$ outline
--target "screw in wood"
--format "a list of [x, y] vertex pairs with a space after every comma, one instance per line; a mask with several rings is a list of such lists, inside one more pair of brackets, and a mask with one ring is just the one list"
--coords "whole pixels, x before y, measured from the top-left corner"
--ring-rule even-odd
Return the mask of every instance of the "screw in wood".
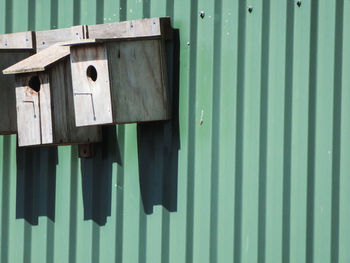
[[301, 1], [297, 1], [297, 6], [300, 7], [301, 5]]
[[252, 13], [253, 9], [253, 7], [251, 6], [248, 7], [248, 12], [251, 13]]
[[203, 19], [205, 16], [205, 12], [203, 11], [200, 12], [200, 17]]

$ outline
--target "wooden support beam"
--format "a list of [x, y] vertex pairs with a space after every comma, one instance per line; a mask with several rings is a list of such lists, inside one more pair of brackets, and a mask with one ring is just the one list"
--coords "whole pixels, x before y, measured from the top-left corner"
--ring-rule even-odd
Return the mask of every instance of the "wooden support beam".
[[34, 32], [30, 31], [26, 31], [28, 32], [23, 32], [8, 34], [1, 34], [0, 37], [0, 51], [7, 51], [26, 50], [31, 51], [35, 49], [35, 37]]
[[53, 30], [41, 31], [36, 32], [36, 43], [37, 51], [43, 50], [44, 49], [59, 42], [62, 42], [74, 40], [81, 40], [86, 38], [86, 26], [81, 25], [79, 26], [74, 26], [70, 28], [66, 28]]
[[87, 37], [90, 38], [138, 38], [142, 37], [149, 38], [159, 38], [170, 39], [172, 36], [172, 31], [170, 19], [168, 16], [163, 18], [151, 18], [143, 19], [104, 24], [92, 25], [88, 26], [88, 32]]

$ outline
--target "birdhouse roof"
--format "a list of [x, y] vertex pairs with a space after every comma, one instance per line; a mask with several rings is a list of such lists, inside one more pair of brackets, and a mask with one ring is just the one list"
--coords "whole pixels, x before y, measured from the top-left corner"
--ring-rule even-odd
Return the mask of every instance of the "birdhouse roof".
[[38, 72], [45, 71], [47, 68], [56, 63], [70, 54], [70, 50], [69, 46], [64, 46], [59, 43], [54, 45], [53, 45], [44, 50], [21, 61], [4, 70], [3, 69], [3, 74], [18, 74], [34, 72]]

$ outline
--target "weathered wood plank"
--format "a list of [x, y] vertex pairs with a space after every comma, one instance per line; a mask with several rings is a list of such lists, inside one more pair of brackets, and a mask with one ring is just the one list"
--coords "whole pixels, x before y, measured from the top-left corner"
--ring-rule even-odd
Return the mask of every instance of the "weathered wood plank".
[[138, 20], [125, 21], [121, 22], [105, 24], [92, 25], [88, 26], [84, 25], [74, 26], [70, 28], [66, 28], [53, 30], [49, 30], [33, 32], [31, 31], [0, 35], [0, 50], [21, 50], [26, 49], [39, 51], [47, 48], [59, 42], [74, 40], [80, 40], [88, 38], [115, 38], [160, 37], [166, 39], [170, 39], [172, 36], [171, 22], [169, 17], [163, 17], [161, 18], [149, 18]]
[[0, 51], [9, 50], [34, 50], [35, 48], [35, 41], [34, 32], [30, 31], [26, 31], [28, 32], [23, 32], [8, 34], [1, 34], [0, 37]]
[[91, 25], [88, 26], [88, 38], [122, 38], [153, 37], [161, 37], [167, 39], [171, 38], [172, 34], [171, 33], [170, 17], [165, 17], [163, 18], [150, 18], [112, 23], [105, 24]]
[[70, 55], [70, 50], [68, 46], [62, 46], [58, 44], [55, 44], [44, 50], [21, 61], [4, 70], [3, 69], [3, 74], [15, 74], [22, 73], [37, 72], [44, 71], [50, 66], [54, 63]]
[[108, 49], [108, 59], [109, 63], [112, 95], [113, 117], [115, 123], [123, 123], [149, 121], [166, 120], [170, 118], [170, 110], [168, 96], [166, 68], [163, 49], [163, 40], [145, 40], [141, 41], [135, 41], [107, 43]]
[[[87, 46], [78, 49], [74, 48], [71, 49], [72, 76], [73, 86], [73, 92], [75, 109], [76, 125], [79, 126], [94, 125], [108, 123], [112, 123], [112, 111], [108, 67], [107, 56], [104, 43], [99, 45]], [[95, 68], [97, 75], [95, 82], [87, 75], [87, 70], [90, 65]]]
[[75, 26], [70, 28], [56, 29], [57, 30], [37, 31], [36, 34], [36, 45], [37, 51], [40, 51], [49, 47], [59, 42], [61, 42], [73, 40], [81, 40], [86, 38], [86, 26], [81, 25], [79, 26]]
[[41, 82], [41, 85], [39, 93], [40, 117], [41, 135], [41, 143], [44, 144], [49, 144], [53, 143], [53, 133], [52, 118], [51, 95], [51, 88], [50, 86], [48, 74], [44, 73], [39, 73], [39, 77]]
[[29, 83], [30, 76], [26, 75], [21, 76], [16, 76], [16, 102], [17, 114], [18, 136], [18, 142], [19, 146], [25, 146], [39, 144], [41, 143], [40, 118], [39, 99], [39, 94], [27, 86], [28, 81]]
[[58, 64], [53, 66], [47, 74], [49, 74], [50, 84], [52, 88], [51, 91], [52, 98], [51, 103], [54, 110], [53, 119], [52, 119], [54, 131], [54, 142], [56, 143], [69, 142], [69, 129], [67, 123], [67, 119], [72, 116], [67, 116], [66, 112], [67, 104], [67, 96], [72, 96], [72, 94], [67, 94], [66, 89], [66, 83], [71, 80], [69, 71], [68, 75], [65, 74], [67, 73], [65, 69], [67, 62], [69, 62], [69, 58], [67, 57]]

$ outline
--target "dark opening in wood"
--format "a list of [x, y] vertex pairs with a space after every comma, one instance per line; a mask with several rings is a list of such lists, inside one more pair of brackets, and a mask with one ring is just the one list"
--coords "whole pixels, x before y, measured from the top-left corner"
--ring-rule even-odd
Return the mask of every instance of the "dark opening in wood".
[[95, 67], [91, 65], [87, 68], [87, 72], [86, 72], [88, 79], [93, 81], [94, 83], [97, 79], [97, 71]]
[[38, 92], [40, 91], [41, 81], [40, 83], [40, 78], [37, 76], [32, 76], [29, 81], [28, 86], [35, 91]]

